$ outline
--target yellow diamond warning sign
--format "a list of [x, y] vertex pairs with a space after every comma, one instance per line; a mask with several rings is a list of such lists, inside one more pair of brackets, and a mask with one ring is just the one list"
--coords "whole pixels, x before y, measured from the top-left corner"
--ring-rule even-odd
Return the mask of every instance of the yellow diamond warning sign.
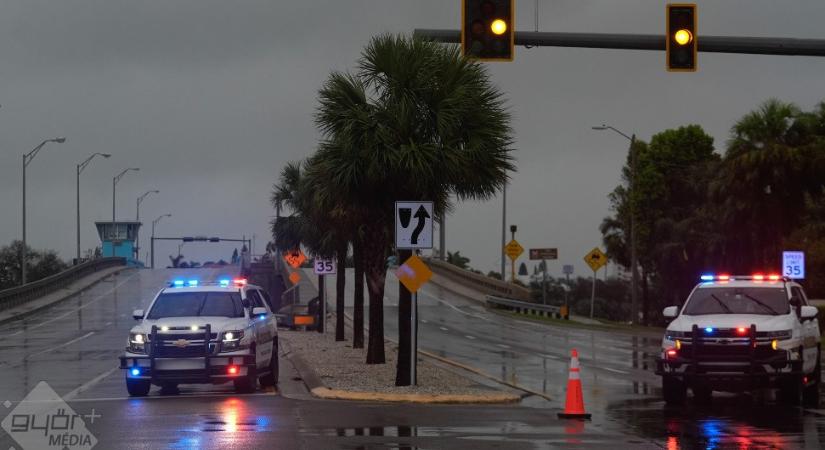
[[584, 257], [584, 261], [589, 265], [594, 272], [597, 271], [608, 263], [608, 258], [604, 252], [597, 247], [592, 250]]
[[514, 261], [524, 252], [524, 248], [513, 238], [505, 247], [505, 254], [507, 254], [510, 259]]
[[417, 256], [413, 255], [402, 264], [396, 271], [396, 275], [400, 282], [412, 293], [417, 292], [423, 285], [429, 281], [433, 274], [427, 265]]

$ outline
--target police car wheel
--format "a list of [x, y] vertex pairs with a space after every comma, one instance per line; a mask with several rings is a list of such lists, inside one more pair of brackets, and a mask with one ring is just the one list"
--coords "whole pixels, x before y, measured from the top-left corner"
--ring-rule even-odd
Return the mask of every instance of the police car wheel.
[[148, 380], [128, 379], [126, 380], [127, 390], [129, 395], [137, 397], [145, 396], [150, 392], [151, 384]]
[[259, 380], [261, 386], [276, 386], [279, 380], [279, 372], [278, 349], [278, 344], [276, 339], [273, 344], [273, 348], [269, 366], [269, 373], [260, 377]]
[[676, 378], [668, 376], [662, 376], [662, 389], [665, 402], [670, 405], [680, 405], [684, 403], [686, 396], [687, 388], [684, 382]]

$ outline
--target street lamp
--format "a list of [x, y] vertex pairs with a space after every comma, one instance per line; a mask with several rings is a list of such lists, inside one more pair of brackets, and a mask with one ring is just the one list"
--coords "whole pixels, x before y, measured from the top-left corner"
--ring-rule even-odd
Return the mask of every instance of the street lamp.
[[113, 178], [113, 188], [112, 223], [112, 227], [110, 235], [112, 241], [111, 246], [111, 256], [115, 256], [114, 241], [116, 234], [115, 230], [116, 214], [116, 185], [125, 174], [130, 171], [139, 171], [139, 168], [127, 168], [114, 177]]
[[109, 158], [111, 154], [99, 153], [94, 153], [82, 162], [76, 166], [76, 182], [77, 188], [76, 192], [77, 198], [77, 212], [76, 216], [77, 220], [77, 242], [76, 260], [79, 265], [81, 256], [80, 231], [80, 176], [83, 171], [96, 156], [101, 156], [105, 158]]
[[26, 169], [28, 165], [42, 148], [48, 143], [52, 142], [57, 143], [64, 143], [66, 139], [62, 137], [45, 140], [29, 152], [23, 155], [23, 167], [22, 212], [22, 239], [21, 262], [21, 284], [26, 284], [27, 266], [26, 260], [27, 262], [26, 209]]
[[[136, 211], [136, 221], [139, 222], [140, 220], [140, 205], [145, 198], [152, 193], [157, 194], [161, 191], [157, 190], [149, 190], [137, 198]], [[139, 260], [139, 253], [140, 247], [139, 242], [140, 228], [138, 227], [136, 234], [136, 238], [135, 251], [137, 255], [137, 259]]]
[[152, 231], [150, 248], [151, 254], [151, 268], [154, 269], [154, 246], [155, 228], [156, 224], [164, 217], [171, 217], [173, 214], [163, 214], [152, 221]]
[[637, 257], [637, 235], [635, 198], [636, 192], [637, 164], [637, 153], [635, 149], [635, 134], [630, 136], [609, 125], [603, 124], [600, 126], [593, 126], [592, 130], [611, 130], [622, 136], [630, 141], [631, 168], [630, 183], [630, 196], [631, 216], [630, 220], [631, 272], [631, 304], [632, 324], [638, 324], [638, 280]]

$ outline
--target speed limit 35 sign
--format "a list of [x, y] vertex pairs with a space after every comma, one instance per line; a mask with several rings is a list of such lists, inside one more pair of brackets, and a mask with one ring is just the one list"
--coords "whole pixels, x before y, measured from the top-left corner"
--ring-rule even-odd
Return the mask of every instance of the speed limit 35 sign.
[[314, 273], [318, 275], [329, 275], [336, 274], [336, 264], [335, 260], [331, 259], [326, 259], [316, 258], [314, 262]]
[[805, 259], [804, 252], [798, 251], [783, 251], [783, 257], [782, 272], [784, 276], [793, 279], [805, 279]]

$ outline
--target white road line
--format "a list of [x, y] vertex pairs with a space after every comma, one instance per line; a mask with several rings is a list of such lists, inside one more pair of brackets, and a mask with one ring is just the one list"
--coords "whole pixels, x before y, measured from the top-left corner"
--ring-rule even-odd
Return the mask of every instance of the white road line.
[[477, 339], [474, 336], [470, 335], [465, 335], [466, 338], [472, 340]]
[[446, 332], [447, 330], [448, 332], [448, 329], [444, 327], [439, 327], [439, 329]]
[[504, 344], [496, 344], [497, 346], [502, 348], [507, 349], [512, 348], [508, 345]]
[[561, 359], [557, 356], [548, 354], [540, 354], [541, 357], [547, 359], [557, 360]]
[[425, 319], [421, 319], [420, 322], [423, 323], [427, 323], [429, 322]]
[[622, 374], [626, 375], [631, 373], [630, 372], [616, 369], [608, 368], [610, 367], [601, 367], [601, 369], [616, 373]]
[[136, 275], [139, 273], [135, 272], [120, 283], [119, 283], [104, 293], [99, 295], [95, 298], [87, 302], [81, 306], [73, 309], [61, 315], [40, 323], [26, 327], [26, 330], [18, 330], [18, 331], [5, 336], [5, 338], [16, 336], [26, 331], [32, 330], [61, 319], [89, 306], [115, 291], [119, 287], [127, 282]]
[[64, 401], [68, 401], [74, 399], [78, 395], [83, 392], [84, 392], [102, 380], [107, 377], [115, 371], [119, 369], [119, 367], [115, 367], [107, 371], [88, 381], [62, 397]]
[[79, 341], [89, 337], [96, 333], [92, 331], [82, 336], [69, 341], [61, 345], [49, 348], [45, 350], [28, 355], [24, 358], [27, 360], [35, 356], [51, 352], [66, 347]]

